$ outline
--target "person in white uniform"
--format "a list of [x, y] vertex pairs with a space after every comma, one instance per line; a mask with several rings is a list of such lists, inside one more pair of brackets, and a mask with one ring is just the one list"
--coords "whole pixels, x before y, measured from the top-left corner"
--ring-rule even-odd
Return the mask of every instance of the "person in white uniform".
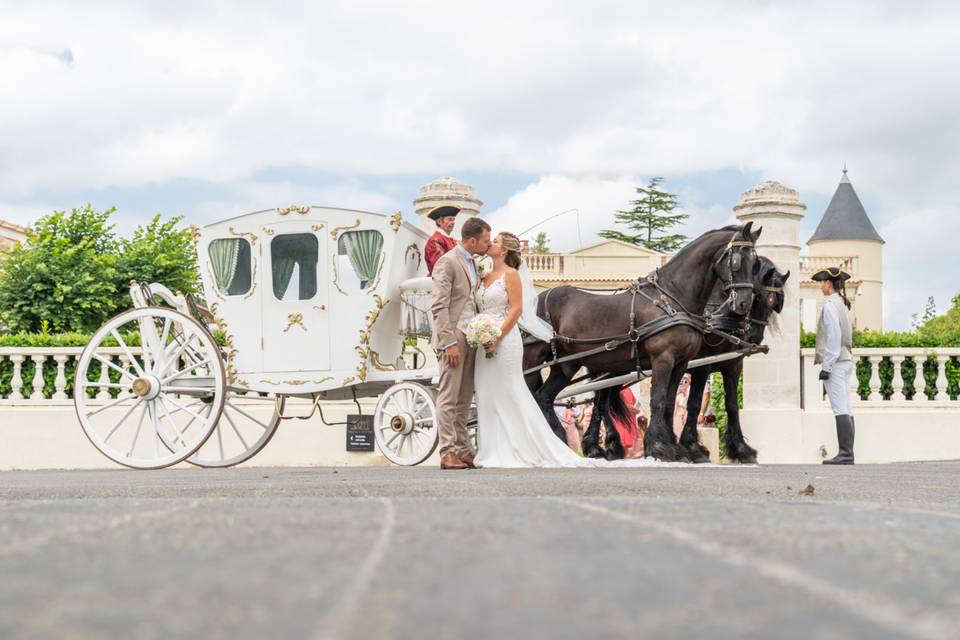
[[854, 444], [855, 426], [850, 404], [849, 377], [854, 374], [855, 366], [852, 355], [852, 328], [848, 313], [851, 306], [845, 292], [845, 282], [851, 276], [836, 267], [830, 267], [819, 271], [812, 276], [812, 280], [820, 282], [821, 290], [825, 297], [817, 327], [815, 363], [821, 364], [820, 379], [823, 383], [835, 417], [839, 452], [834, 458], [824, 460], [823, 464], [854, 464]]

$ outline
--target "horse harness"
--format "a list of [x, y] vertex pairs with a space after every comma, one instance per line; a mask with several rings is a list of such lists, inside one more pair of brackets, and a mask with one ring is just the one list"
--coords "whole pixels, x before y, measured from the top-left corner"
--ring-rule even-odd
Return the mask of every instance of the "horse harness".
[[[753, 283], [734, 282], [733, 274], [739, 271], [741, 262], [740, 249], [754, 246], [753, 242], [731, 240], [714, 266], [718, 266], [726, 257], [728, 281], [723, 290], [733, 292], [712, 314], [701, 316], [689, 312], [678, 299], [659, 284], [659, 268], [644, 278], [639, 278], [625, 287], [614, 290], [614, 295], [631, 294], [629, 328], [626, 334], [601, 338], [574, 338], [557, 334], [549, 342], [553, 359], [546, 363], [524, 370], [524, 375], [565, 362], [582, 359], [598, 353], [615, 350], [628, 342], [632, 343], [631, 352], [638, 374], [641, 370], [639, 343], [659, 333], [677, 326], [688, 326], [704, 334], [715, 334], [737, 346], [759, 347], [735, 335], [737, 327], [730, 327], [728, 322], [720, 321], [720, 311], [727, 306], [736, 295], [738, 289], [754, 287]], [[665, 313], [639, 326], [636, 325], [636, 296], [641, 296]], [[557, 350], [557, 341], [572, 344], [602, 344], [586, 351], [559, 357]], [[545, 321], [553, 325], [549, 309], [549, 297], [554, 289], [548, 289], [544, 298]], [[645, 292], [643, 287], [653, 287], [658, 295], [654, 297]], [[582, 291], [602, 291], [597, 289], [576, 288]], [[528, 343], [541, 340], [530, 340]]]

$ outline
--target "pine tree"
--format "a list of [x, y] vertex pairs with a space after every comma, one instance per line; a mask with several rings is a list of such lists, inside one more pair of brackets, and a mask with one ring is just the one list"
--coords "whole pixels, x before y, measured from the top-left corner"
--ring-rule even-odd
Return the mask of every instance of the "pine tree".
[[678, 196], [659, 188], [664, 178], [654, 176], [645, 187], [637, 187], [636, 191], [640, 197], [631, 202], [632, 210], [618, 211], [615, 215], [616, 222], [626, 226], [629, 232], [614, 230], [604, 230], [599, 233], [601, 237], [618, 240], [663, 252], [672, 252], [680, 248], [688, 239], [686, 235], [668, 232], [676, 225], [681, 224], [689, 218], [688, 214], [674, 212], [678, 206]]
[[541, 232], [536, 235], [535, 242], [533, 249], [533, 252], [538, 253], [549, 253], [550, 249], [548, 244], [549, 240], [545, 232]]

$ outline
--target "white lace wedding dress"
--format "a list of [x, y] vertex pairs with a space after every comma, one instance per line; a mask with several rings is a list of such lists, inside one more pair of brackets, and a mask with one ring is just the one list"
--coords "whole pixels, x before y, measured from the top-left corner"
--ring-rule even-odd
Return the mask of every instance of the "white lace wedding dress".
[[[525, 467], [608, 467], [661, 466], [676, 464], [659, 462], [652, 459], [635, 459], [610, 461], [580, 457], [554, 434], [525, 384], [522, 373], [523, 346], [519, 328], [515, 326], [501, 341], [493, 358], [486, 358], [482, 347], [477, 353], [475, 367], [475, 389], [477, 406], [479, 447], [475, 462], [480, 467], [520, 468]], [[508, 312], [509, 304], [504, 277], [500, 276], [487, 288], [482, 282], [475, 295], [479, 312], [502, 321]]]

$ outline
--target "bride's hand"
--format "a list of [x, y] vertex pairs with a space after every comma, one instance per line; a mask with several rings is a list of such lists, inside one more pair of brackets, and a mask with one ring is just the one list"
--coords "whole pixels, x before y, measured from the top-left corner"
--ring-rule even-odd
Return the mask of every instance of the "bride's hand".
[[498, 341], [495, 340], [484, 344], [483, 347], [486, 353], [490, 353], [494, 351], [497, 347]]

